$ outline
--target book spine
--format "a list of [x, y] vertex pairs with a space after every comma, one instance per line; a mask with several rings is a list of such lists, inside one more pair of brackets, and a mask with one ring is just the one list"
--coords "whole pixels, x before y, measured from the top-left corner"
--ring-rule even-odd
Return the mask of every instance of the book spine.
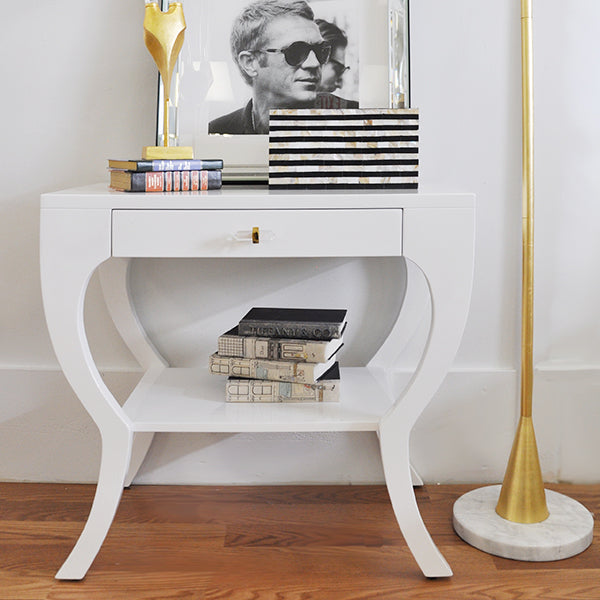
[[291, 340], [268, 338], [251, 337], [235, 335], [223, 335], [218, 337], [218, 354], [224, 356], [250, 358], [261, 358], [275, 360], [292, 360], [313, 363], [327, 362], [327, 342], [316, 340]]
[[330, 381], [320, 384], [302, 384], [285, 382], [267, 381], [237, 378], [229, 378], [226, 383], [226, 402], [265, 402], [272, 403], [295, 402], [339, 402], [339, 380]]
[[130, 191], [137, 192], [151, 192], [202, 191], [220, 188], [222, 183], [221, 171], [217, 170], [179, 171], [135, 172], [131, 172], [131, 182]]
[[295, 338], [299, 339], [320, 340], [328, 340], [340, 337], [342, 326], [340, 323], [304, 323], [270, 321], [247, 321], [243, 320], [239, 322], [239, 331], [240, 335], [244, 335], [260, 337]]
[[138, 170], [151, 171], [183, 171], [206, 170], [214, 170], [223, 168], [223, 160], [217, 159], [194, 159], [190, 160], [162, 160], [142, 161], [138, 163]]
[[228, 375], [236, 377], [252, 378], [264, 380], [298, 383], [315, 383], [315, 364], [307, 363], [240, 358], [226, 357], [214, 354], [209, 357], [209, 373], [220, 375]]

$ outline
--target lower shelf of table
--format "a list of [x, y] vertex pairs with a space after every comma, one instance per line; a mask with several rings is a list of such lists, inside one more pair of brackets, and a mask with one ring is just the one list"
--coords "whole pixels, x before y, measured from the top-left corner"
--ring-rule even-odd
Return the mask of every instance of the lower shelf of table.
[[270, 432], [339, 431], [377, 431], [382, 417], [392, 406], [392, 399], [376, 374], [366, 367], [356, 368], [342, 368], [340, 379], [340, 403], [225, 403], [225, 378], [209, 374], [207, 368], [159, 368], [148, 371], [141, 380], [124, 406], [124, 410], [132, 425], [133, 431], [174, 432]]

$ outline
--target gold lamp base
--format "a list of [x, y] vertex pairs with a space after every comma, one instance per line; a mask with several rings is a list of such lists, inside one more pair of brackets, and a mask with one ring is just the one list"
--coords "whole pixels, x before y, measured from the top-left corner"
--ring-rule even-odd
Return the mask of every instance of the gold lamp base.
[[520, 420], [510, 456], [496, 510], [497, 514], [506, 519], [513, 522], [527, 524], [543, 522], [549, 516], [532, 419], [523, 415]]
[[143, 148], [142, 157], [145, 160], [163, 159], [164, 160], [187, 159], [194, 159], [193, 151], [193, 147], [187, 146], [147, 146]]

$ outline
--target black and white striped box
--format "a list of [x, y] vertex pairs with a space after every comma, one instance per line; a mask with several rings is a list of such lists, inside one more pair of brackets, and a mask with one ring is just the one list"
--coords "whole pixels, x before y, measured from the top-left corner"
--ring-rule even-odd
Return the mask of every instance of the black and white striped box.
[[280, 189], [292, 188], [311, 189], [380, 189], [384, 188], [418, 190], [418, 163], [419, 117], [417, 109], [276, 109], [270, 111], [269, 156], [269, 186]]

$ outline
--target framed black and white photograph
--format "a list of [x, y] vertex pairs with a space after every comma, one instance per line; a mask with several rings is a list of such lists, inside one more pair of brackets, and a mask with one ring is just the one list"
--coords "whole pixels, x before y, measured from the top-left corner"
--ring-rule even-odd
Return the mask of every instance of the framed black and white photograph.
[[[193, 146], [196, 158], [223, 158], [225, 180], [266, 180], [268, 175], [268, 134], [269, 108], [407, 108], [409, 104], [408, 0], [230, 0], [219, 2], [212, 0], [182, 0], [186, 24], [185, 38], [171, 86], [170, 123], [169, 139], [172, 145]], [[162, 145], [162, 101], [158, 101], [157, 144]], [[167, 11], [169, 0], [162, 0], [161, 9]]]

